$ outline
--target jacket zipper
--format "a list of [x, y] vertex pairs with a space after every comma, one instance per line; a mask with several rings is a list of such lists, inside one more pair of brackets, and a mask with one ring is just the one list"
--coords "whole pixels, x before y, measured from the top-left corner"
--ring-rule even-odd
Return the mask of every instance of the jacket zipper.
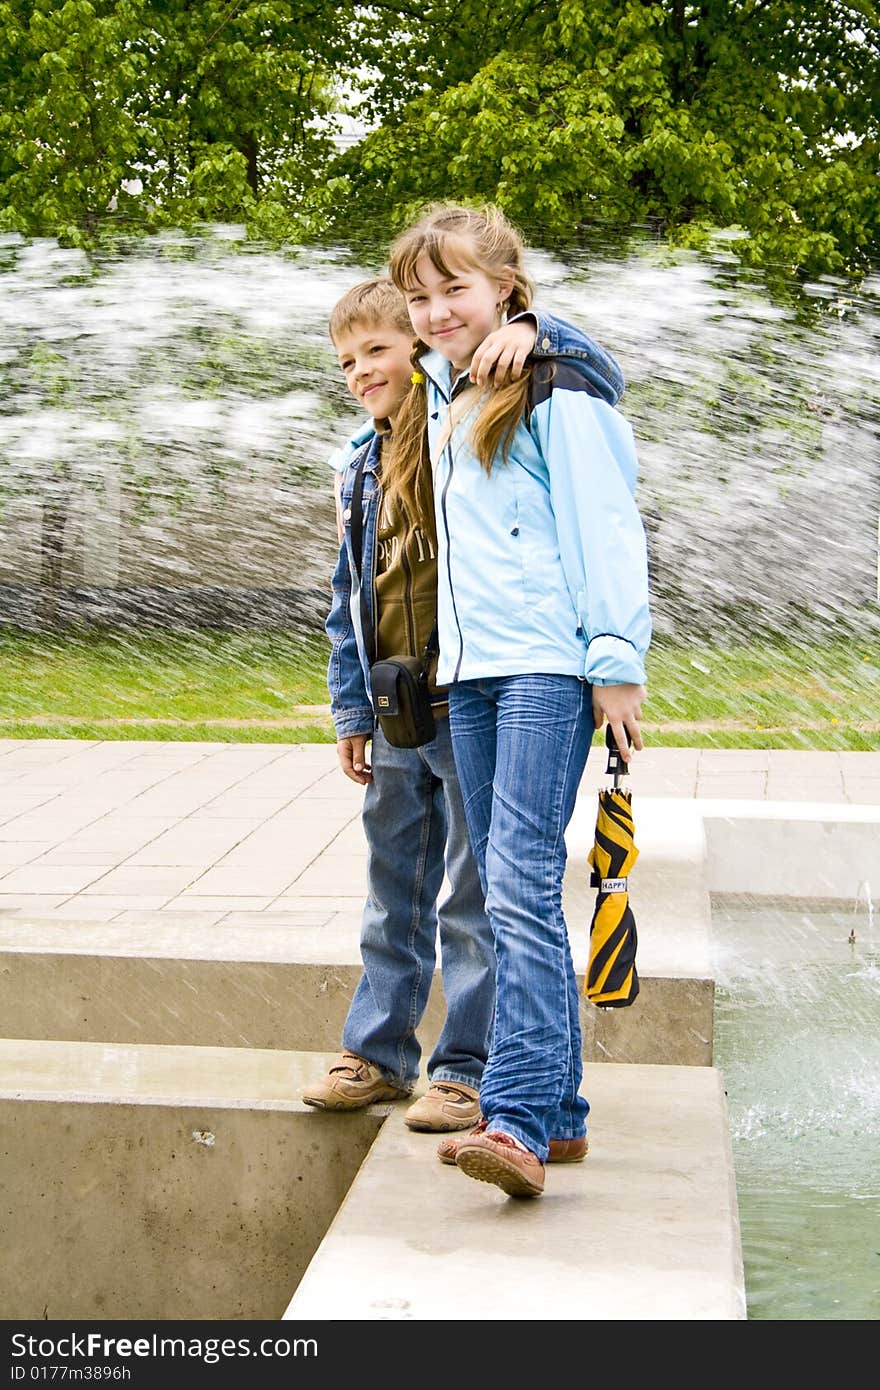
[[[443, 453], [448, 462], [447, 478], [441, 497], [441, 508], [446, 538], [447, 576], [454, 618], [459, 640], [459, 649], [452, 681], [458, 679], [463, 660], [464, 644], [463, 634], [458, 617], [451, 567], [451, 547], [447, 508], [447, 494], [451, 484], [454, 467], [454, 458], [451, 447], [451, 437], [444, 448]], [[451, 395], [448, 399], [440, 385], [427, 371], [426, 374], [440, 395], [444, 398], [449, 410], [454, 394], [454, 387]]]
[[[416, 648], [416, 626], [412, 600], [413, 578], [404, 543], [401, 547], [401, 562], [405, 577], [404, 607], [407, 647], [417, 658], [419, 654]], [[408, 518], [401, 507], [399, 507], [404, 525], [404, 537], [408, 534]]]

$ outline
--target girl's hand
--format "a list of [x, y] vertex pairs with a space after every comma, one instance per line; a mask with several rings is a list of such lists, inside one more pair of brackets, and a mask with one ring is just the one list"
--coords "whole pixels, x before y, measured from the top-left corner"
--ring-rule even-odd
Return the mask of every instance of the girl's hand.
[[371, 736], [364, 734], [360, 734], [337, 740], [337, 752], [340, 764], [347, 777], [363, 786], [372, 781], [372, 772], [367, 760], [366, 745]]
[[524, 318], [504, 325], [487, 336], [477, 348], [472, 358], [469, 371], [471, 381], [482, 388], [491, 379], [496, 387], [516, 380], [521, 376], [527, 357], [534, 347], [537, 336], [537, 326], [534, 318]]
[[[647, 694], [645, 686], [632, 684], [592, 686], [594, 723], [597, 730], [607, 721], [612, 730], [618, 751], [625, 762], [631, 761], [632, 749], [642, 750], [643, 744], [639, 724], [642, 703]], [[632, 740], [632, 748], [627, 743], [627, 730]]]

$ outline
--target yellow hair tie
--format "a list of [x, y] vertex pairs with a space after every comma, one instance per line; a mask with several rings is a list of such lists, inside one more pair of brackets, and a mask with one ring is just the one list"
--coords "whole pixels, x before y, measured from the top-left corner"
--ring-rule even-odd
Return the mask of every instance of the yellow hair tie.
[[414, 371], [411, 376], [411, 383], [414, 385], [420, 385], [425, 383], [425, 375], [418, 371]]

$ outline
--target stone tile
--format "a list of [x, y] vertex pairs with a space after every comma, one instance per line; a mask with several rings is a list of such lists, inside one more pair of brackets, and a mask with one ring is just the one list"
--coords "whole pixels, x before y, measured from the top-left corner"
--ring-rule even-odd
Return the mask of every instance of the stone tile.
[[[641, 768], [636, 768], [624, 785], [629, 785], [634, 795], [668, 798], [673, 797], [694, 798], [697, 793], [698, 779], [696, 768], [685, 777], [679, 774], [656, 771], [644, 773]], [[609, 777], [603, 776], [595, 785], [603, 787], [609, 785]]]
[[855, 804], [880, 805], [880, 778], [872, 778], [868, 780], [862, 780], [851, 777], [846, 779], [845, 790], [845, 796], [848, 802]]
[[93, 900], [84, 901], [81, 896], [78, 896], [59, 907], [45, 913], [45, 920], [52, 922], [58, 920], [107, 923], [116, 920], [119, 914], [119, 908], [97, 903]]
[[0, 817], [7, 819], [13, 816], [24, 814], [40, 807], [63, 793], [64, 788], [58, 787], [44, 791], [38, 790], [18, 789], [7, 787], [0, 795]]
[[88, 741], [73, 741], [66, 739], [29, 739], [15, 742], [13, 747], [4, 760], [4, 773], [11, 767], [35, 768], [48, 766], [55, 767], [60, 761], [95, 745]]
[[356, 893], [359, 888], [365, 893], [367, 881], [366, 857], [340, 856], [324, 854], [300, 874], [295, 883], [295, 891], [310, 895], [338, 895], [343, 885], [347, 893]]
[[275, 813], [272, 818], [272, 823], [320, 823], [330, 829], [348, 824], [353, 819], [359, 819], [361, 814], [363, 798], [353, 801], [340, 802], [324, 801], [309, 801], [304, 797], [300, 797]]
[[277, 826], [273, 825], [260, 828], [245, 838], [226, 854], [218, 858], [218, 867], [234, 869], [250, 869], [265, 863], [288, 871], [287, 883], [292, 882], [309, 863], [326, 852], [329, 845], [335, 843], [336, 830], [328, 834], [323, 825], [307, 825], [295, 833], [290, 826]]
[[109, 871], [103, 870], [101, 879], [82, 891], [86, 893], [127, 897], [144, 895], [159, 896], [164, 900], [182, 891], [192, 881], [193, 871], [191, 867], [164, 867], [130, 866], [126, 864]]
[[837, 756], [845, 774], [854, 773], [863, 778], [880, 778], [880, 752], [869, 751], [865, 752], [841, 751]]
[[26, 912], [38, 917], [42, 911], [54, 909], [65, 902], [65, 896], [49, 895], [0, 893], [0, 913], [19, 913]]
[[[135, 909], [120, 910], [114, 920], [114, 924], [135, 927], [141, 926], [152, 927], [167, 926], [171, 914], [171, 910], [157, 910], [151, 911]], [[202, 911], [187, 911], [187, 922], [205, 926], [212, 926], [218, 923], [224, 915], [222, 910], [214, 909], [209, 911], [206, 906]], [[174, 904], [168, 904], [170, 909]]]
[[764, 799], [766, 794], [766, 777], [763, 773], [741, 774], [732, 772], [728, 774], [711, 774], [699, 777], [696, 793], [697, 798], [721, 799], [730, 797], [748, 799]]
[[62, 817], [56, 813], [53, 817], [48, 810], [38, 813], [30, 812], [7, 821], [0, 828], [0, 841], [51, 841], [56, 843], [69, 838], [80, 831], [94, 819], [94, 814]]
[[839, 768], [840, 752], [835, 750], [815, 750], [771, 749], [768, 753], [770, 768], [785, 768], [806, 774], [818, 775], [821, 771], [836, 772]]
[[185, 865], [207, 867], [223, 856], [228, 850], [247, 838], [261, 823], [256, 820], [224, 820], [204, 818], [201, 812], [161, 834], [129, 857], [127, 861], [128, 865], [179, 866]]
[[349, 917], [355, 916], [359, 924], [365, 900], [365, 891], [354, 891], [350, 894], [341, 893], [322, 895], [281, 895], [273, 901], [272, 911], [331, 912], [328, 922], [333, 922], [340, 914]]
[[287, 889], [295, 877], [295, 873], [288, 866], [266, 861], [260, 861], [250, 865], [245, 864], [234, 867], [212, 867], [202, 874], [194, 884], [188, 886], [188, 895], [219, 897], [266, 896], [273, 897]]
[[[97, 849], [71, 850], [64, 844], [47, 850], [44, 854], [34, 858], [34, 862], [45, 865], [99, 865], [106, 869], [118, 863], [120, 854], [111, 849]], [[0, 863], [3, 858], [2, 848], [0, 848]]]
[[698, 763], [700, 774], [719, 771], [750, 772], [767, 769], [770, 761], [770, 750], [748, 749], [711, 749], [700, 750]]
[[42, 855], [51, 852], [53, 848], [52, 842], [26, 841], [0, 841], [0, 866], [17, 866], [31, 861], [38, 858]]
[[776, 776], [771, 773], [768, 778], [765, 795], [766, 799], [772, 801], [808, 801], [833, 803], [846, 801], [846, 792], [842, 781], [826, 781], [821, 778], [799, 779], [783, 776]]
[[361, 818], [359, 817], [340, 830], [333, 841], [333, 850], [334, 854], [342, 853], [348, 855], [364, 857], [367, 855], [367, 844]]
[[123, 812], [117, 812], [100, 818], [76, 834], [65, 839], [65, 847], [79, 851], [95, 846], [115, 850], [120, 859], [152, 842], [167, 831], [180, 823], [180, 818], [169, 816], [144, 818], [128, 814], [128, 808]]
[[273, 901], [271, 897], [248, 896], [244, 894], [237, 897], [223, 897], [206, 894], [198, 894], [190, 892], [178, 895], [167, 902], [165, 916], [177, 911], [195, 912], [210, 911], [218, 921], [234, 911], [243, 910], [260, 913], [271, 906]]
[[234, 819], [251, 819], [257, 822], [264, 822], [292, 803], [296, 793], [289, 794], [280, 792], [276, 794], [256, 795], [249, 791], [242, 794], [231, 792], [225, 793], [203, 807], [199, 813], [201, 818]]
[[90, 884], [107, 873], [107, 866], [92, 863], [83, 865], [32, 863], [14, 869], [0, 877], [0, 893], [72, 894], [81, 892]]
[[[68, 900], [71, 906], [92, 904], [115, 909], [120, 913], [127, 911], [158, 911], [165, 906], [172, 894], [162, 893], [137, 892], [123, 893], [118, 892], [102, 894], [90, 892], [87, 898], [81, 894]], [[75, 910], [72, 915], [76, 916]]]
[[235, 907], [225, 914], [220, 925], [224, 927], [253, 927], [263, 929], [270, 927], [276, 927], [296, 929], [305, 928], [321, 928], [328, 924], [333, 914], [327, 907], [317, 910], [304, 910], [297, 900], [292, 900], [289, 910], [277, 910], [277, 905], [269, 906], [262, 910], [250, 910], [242, 907], [240, 899]]

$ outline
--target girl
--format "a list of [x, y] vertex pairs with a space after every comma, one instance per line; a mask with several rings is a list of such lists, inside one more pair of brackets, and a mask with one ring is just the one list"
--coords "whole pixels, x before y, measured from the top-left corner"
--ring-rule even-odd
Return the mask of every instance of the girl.
[[452, 740], [469, 832], [484, 889], [497, 955], [495, 1027], [480, 1087], [481, 1121], [469, 1136], [454, 1142], [453, 1159], [463, 1172], [515, 1196], [540, 1195], [552, 1137], [560, 1156], [583, 1156], [589, 1104], [579, 1094], [582, 1072], [579, 996], [561, 903], [566, 831], [594, 731], [608, 720], [623, 758], [643, 746], [639, 726], [650, 632], [645, 533], [634, 499], [637, 462], [631, 429], [614, 407], [619, 390], [590, 352], [531, 362], [521, 378], [487, 394], [469, 380], [476, 347], [510, 315], [528, 310], [532, 295], [519, 236], [497, 210], [438, 205], [398, 238], [391, 251], [390, 274], [405, 297], [417, 339], [413, 388], [399, 411], [385, 486], [391, 495], [409, 500], [429, 454], [433, 468], [438, 557], [439, 681], [448, 686]]

